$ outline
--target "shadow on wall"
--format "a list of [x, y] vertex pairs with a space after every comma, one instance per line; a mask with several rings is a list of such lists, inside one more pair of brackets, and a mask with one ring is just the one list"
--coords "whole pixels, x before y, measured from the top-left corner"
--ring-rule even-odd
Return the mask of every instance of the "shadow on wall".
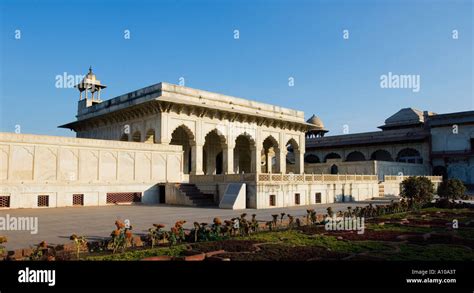
[[141, 203], [146, 204], [164, 204], [166, 199], [165, 185], [163, 184], [156, 184], [143, 192], [143, 196], [141, 202]]
[[340, 195], [336, 195], [334, 199], [334, 202], [355, 202], [355, 200], [352, 195], [350, 195], [338, 194]]

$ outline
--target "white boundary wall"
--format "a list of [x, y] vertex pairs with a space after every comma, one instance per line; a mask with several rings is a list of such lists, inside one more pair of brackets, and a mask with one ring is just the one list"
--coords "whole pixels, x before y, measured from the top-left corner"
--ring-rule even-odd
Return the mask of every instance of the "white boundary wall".
[[183, 181], [182, 170], [182, 148], [177, 146], [90, 139], [7, 133], [0, 133], [0, 196], [10, 196], [10, 208], [32, 208], [37, 207], [37, 195], [49, 195], [49, 207], [72, 206], [72, 194], [84, 194], [84, 205], [90, 206], [106, 204], [106, 194], [116, 192], [142, 192], [142, 202], [147, 203], [153, 203], [158, 201], [158, 183], [179, 182]]

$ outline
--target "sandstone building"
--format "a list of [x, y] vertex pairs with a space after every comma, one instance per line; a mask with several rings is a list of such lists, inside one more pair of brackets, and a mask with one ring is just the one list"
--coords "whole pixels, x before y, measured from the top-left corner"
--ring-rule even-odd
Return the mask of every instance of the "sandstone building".
[[[458, 178], [468, 185], [474, 185], [474, 111], [444, 114], [438, 114], [426, 111], [422, 112], [411, 108], [404, 108], [385, 120], [385, 124], [379, 127], [382, 131], [342, 135], [327, 137], [309, 134], [306, 143], [305, 168], [306, 173], [359, 174], [377, 174], [380, 181], [386, 175], [428, 175], [432, 174], [449, 178]], [[319, 127], [323, 128], [322, 122], [318, 120]]]

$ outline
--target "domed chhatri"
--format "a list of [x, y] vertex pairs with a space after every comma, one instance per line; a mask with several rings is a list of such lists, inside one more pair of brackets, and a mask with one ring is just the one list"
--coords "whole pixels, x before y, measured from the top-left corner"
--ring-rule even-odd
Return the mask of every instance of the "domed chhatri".
[[321, 119], [315, 115], [313, 114], [306, 122], [313, 125], [310, 130], [306, 133], [306, 137], [308, 138], [323, 137], [326, 132], [328, 132], [329, 131], [324, 128], [324, 125]]
[[316, 127], [323, 129], [324, 129], [324, 125], [320, 118], [313, 114], [307, 121], [307, 123], [312, 124]]
[[[100, 80], [97, 79], [95, 74], [92, 71], [92, 66], [91, 68], [90, 66], [89, 71], [87, 74], [81, 82], [75, 86], [80, 92], [80, 100], [84, 99], [82, 93], [85, 92], [84, 98], [87, 100], [88, 98], [87, 92], [88, 90], [91, 94], [91, 98], [94, 102], [94, 100], [100, 101], [100, 93], [102, 89], [106, 88], [106, 86], [101, 84]], [[98, 93], [97, 97], [93, 97], [95, 92], [99, 92]]]

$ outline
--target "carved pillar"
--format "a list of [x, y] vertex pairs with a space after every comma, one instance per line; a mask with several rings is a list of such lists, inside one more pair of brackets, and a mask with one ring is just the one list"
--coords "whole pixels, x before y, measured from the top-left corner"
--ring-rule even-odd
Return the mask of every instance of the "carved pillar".
[[183, 146], [183, 173], [185, 174], [189, 174], [189, 163], [190, 165], [189, 158], [189, 154], [191, 151], [192, 150], [188, 147], [190, 146], [186, 147]]
[[159, 122], [157, 122], [157, 125], [155, 135], [156, 136], [155, 140], [157, 143], [164, 144], [169, 144], [170, 142], [172, 133], [168, 133], [168, 113], [165, 113], [161, 112], [159, 118], [160, 116]]
[[206, 170], [203, 170], [204, 174], [208, 175], [212, 175], [216, 173], [216, 152], [215, 147], [214, 145], [210, 145], [210, 146], [206, 148], [206, 157], [207, 155], [206, 162]]
[[277, 152], [276, 155], [277, 170], [281, 173], [285, 174], [286, 172], [286, 156], [287, 152], [286, 148], [280, 147]]
[[294, 150], [295, 162], [295, 174], [303, 174], [304, 172], [304, 152], [300, 152], [299, 150]]
[[251, 173], [253, 173], [257, 174], [261, 173], [261, 148], [252, 147], [251, 150]]
[[223, 149], [223, 172], [226, 174], [234, 174], [234, 146], [226, 145]]
[[299, 174], [303, 174], [305, 173], [304, 166], [304, 160], [306, 145], [305, 146], [306, 140], [305, 135], [303, 134], [301, 134], [299, 138], [299, 149], [298, 153], [295, 153], [295, 155], [298, 154], [297, 159], [299, 163], [299, 168], [297, 165], [297, 170], [299, 170]]
[[196, 175], [203, 175], [203, 145], [193, 145], [191, 148], [192, 155], [190, 156], [192, 157], [191, 174]]
[[272, 173], [272, 152], [271, 154], [270, 150], [266, 150], [265, 159], [266, 157], [266, 172], [268, 173]]

